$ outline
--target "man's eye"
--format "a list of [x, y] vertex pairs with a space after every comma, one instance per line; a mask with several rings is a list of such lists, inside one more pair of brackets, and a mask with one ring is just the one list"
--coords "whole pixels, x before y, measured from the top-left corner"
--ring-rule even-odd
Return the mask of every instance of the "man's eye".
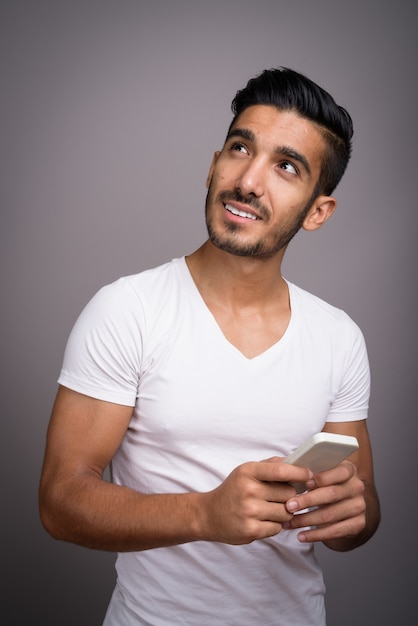
[[248, 152], [244, 144], [237, 142], [236, 142], [231, 145], [231, 150], [234, 151], [240, 152], [244, 154], [247, 154]]
[[292, 174], [297, 174], [298, 172], [297, 168], [290, 162], [286, 161], [284, 161], [280, 163], [280, 168]]

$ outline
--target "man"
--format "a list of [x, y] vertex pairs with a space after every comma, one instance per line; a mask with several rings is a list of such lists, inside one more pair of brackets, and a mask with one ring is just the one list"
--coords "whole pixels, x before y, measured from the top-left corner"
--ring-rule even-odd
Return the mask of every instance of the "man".
[[[54, 537], [96, 549], [116, 551], [118, 580], [104, 622], [107, 626], [197, 624], [322, 626], [325, 622], [323, 577], [314, 556], [314, 542], [323, 542], [332, 549], [345, 552], [366, 542], [379, 526], [379, 503], [374, 483], [371, 448], [366, 423], [369, 392], [369, 369], [363, 335], [349, 316], [284, 280], [280, 270], [287, 245], [301, 227], [310, 232], [322, 227], [337, 205], [332, 194], [346, 167], [351, 151], [352, 124], [348, 113], [314, 82], [291, 70], [282, 68], [263, 72], [238, 92], [233, 102], [234, 117], [222, 150], [214, 155], [207, 181], [206, 217], [209, 239], [197, 251], [157, 268], [121, 279], [99, 291], [82, 313], [69, 338], [50, 424], [40, 488], [40, 507], [43, 524]], [[353, 435], [359, 440], [359, 451], [331, 470], [315, 475], [307, 468], [288, 465], [282, 460], [308, 437], [320, 431]], [[292, 482], [304, 481], [308, 490], [297, 495]], [[103, 480], [103, 471], [111, 463], [112, 483]]]

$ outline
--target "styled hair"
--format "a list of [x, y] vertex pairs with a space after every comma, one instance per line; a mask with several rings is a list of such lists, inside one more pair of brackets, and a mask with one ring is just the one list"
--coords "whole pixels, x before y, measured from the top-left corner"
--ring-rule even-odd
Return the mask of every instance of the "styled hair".
[[268, 105], [276, 107], [279, 111], [293, 111], [299, 115], [317, 124], [326, 142], [327, 149], [323, 159], [320, 177], [318, 183], [318, 193], [327, 195], [331, 194], [343, 176], [350, 158], [352, 149], [353, 124], [349, 113], [341, 106], [337, 105], [331, 95], [307, 77], [289, 68], [280, 67], [267, 70], [255, 77], [250, 79], [245, 87], [237, 92], [232, 102], [231, 107], [234, 117], [231, 123], [228, 133], [242, 112], [249, 107], [255, 105]]

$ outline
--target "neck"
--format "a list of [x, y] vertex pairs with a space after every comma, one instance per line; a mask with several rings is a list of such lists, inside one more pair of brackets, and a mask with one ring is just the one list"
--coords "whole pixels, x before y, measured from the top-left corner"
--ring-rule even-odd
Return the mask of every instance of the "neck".
[[288, 287], [281, 274], [281, 265], [284, 254], [284, 250], [269, 258], [246, 257], [236, 256], [218, 249], [208, 240], [197, 250], [185, 259], [196, 284], [203, 297], [221, 301], [227, 306], [238, 307], [266, 307], [283, 299], [288, 299]]
[[256, 357], [280, 340], [287, 328], [290, 318], [290, 305], [288, 287], [281, 275], [281, 263], [283, 252], [270, 259], [258, 259], [234, 256], [218, 249], [209, 241], [186, 259], [189, 269], [202, 298], [228, 341], [232, 344], [248, 358]]

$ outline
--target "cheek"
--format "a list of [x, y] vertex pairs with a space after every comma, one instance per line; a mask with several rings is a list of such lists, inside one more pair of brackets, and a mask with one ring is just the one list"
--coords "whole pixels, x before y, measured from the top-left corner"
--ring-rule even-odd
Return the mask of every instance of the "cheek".
[[211, 198], [215, 199], [219, 193], [221, 191], [225, 189], [225, 178], [222, 172], [215, 171], [212, 176], [208, 179], [208, 183], [207, 188]]
[[225, 180], [225, 173], [221, 168], [217, 168], [214, 172], [212, 178], [215, 184], [218, 184]]
[[300, 212], [300, 210], [304, 208], [309, 199], [309, 195], [302, 193], [300, 189], [293, 188], [288, 186], [282, 186], [279, 193], [275, 194], [275, 205], [287, 214], [294, 215]]

